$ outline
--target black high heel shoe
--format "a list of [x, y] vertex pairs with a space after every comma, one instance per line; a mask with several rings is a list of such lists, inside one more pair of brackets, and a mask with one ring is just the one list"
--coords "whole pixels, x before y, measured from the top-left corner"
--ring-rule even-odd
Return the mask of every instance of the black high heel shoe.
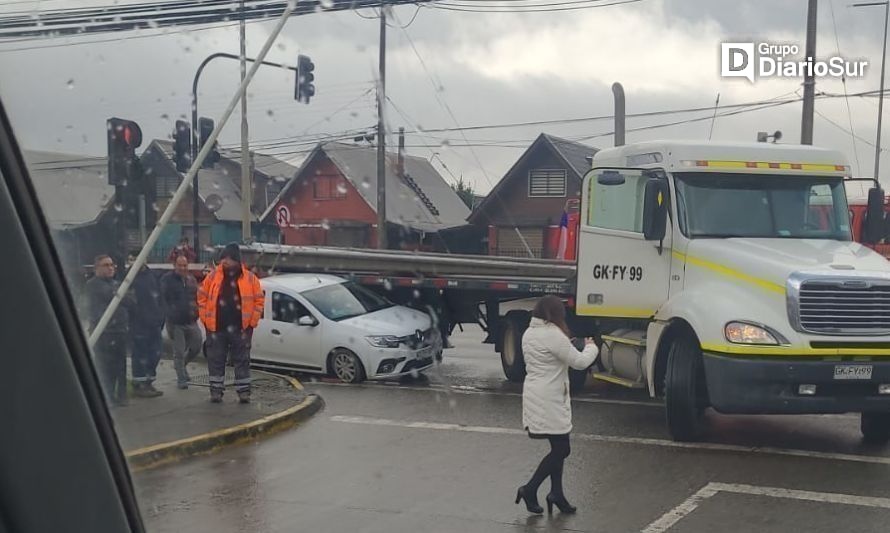
[[521, 486], [517, 491], [515, 503], [519, 505], [520, 500], [524, 500], [528, 512], [535, 514], [543, 514], [543, 508], [538, 504], [536, 495], [526, 493], [526, 486]]
[[546, 496], [546, 501], [548, 510], [548, 514], [552, 514], [552, 509], [553, 505], [556, 505], [560, 512], [564, 514], [573, 514], [577, 511], [577, 507], [571, 505], [564, 496], [555, 496], [551, 493]]

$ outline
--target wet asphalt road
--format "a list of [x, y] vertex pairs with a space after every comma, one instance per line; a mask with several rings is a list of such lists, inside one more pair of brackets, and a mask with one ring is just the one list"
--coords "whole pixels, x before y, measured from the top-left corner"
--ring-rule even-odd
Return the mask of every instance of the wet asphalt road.
[[326, 406], [314, 418], [296, 429], [269, 439], [133, 475], [148, 531], [271, 532], [478, 532], [573, 531], [670, 533], [834, 531], [890, 532], [890, 448], [872, 449], [860, 443], [857, 416], [728, 417], [710, 413], [711, 431], [704, 443], [677, 445], [668, 439], [660, 406], [638, 393], [594, 383], [575, 401], [572, 452], [566, 467], [566, 493], [579, 508], [577, 515], [531, 516], [513, 502], [516, 488], [530, 475], [548, 444], [528, 439], [520, 430], [520, 386], [504, 382], [497, 356], [490, 347], [481, 345], [478, 329], [456, 336], [454, 349], [446, 351], [445, 362], [424, 381], [350, 386], [320, 382], [303, 375], [306, 388], [323, 396]]

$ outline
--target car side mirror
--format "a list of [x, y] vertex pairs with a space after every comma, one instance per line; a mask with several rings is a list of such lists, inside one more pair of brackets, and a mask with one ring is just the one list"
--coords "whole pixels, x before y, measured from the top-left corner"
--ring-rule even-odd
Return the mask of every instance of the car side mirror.
[[298, 325], [302, 326], [306, 326], [313, 327], [318, 325], [318, 321], [313, 317], [308, 315], [304, 315], [298, 318]]
[[883, 237], [884, 223], [884, 193], [882, 189], [878, 187], [869, 188], [867, 208], [863, 224], [862, 239], [864, 243], [871, 244], [875, 244]]
[[666, 233], [666, 229], [668, 202], [668, 194], [669, 192], [666, 180], [657, 178], [651, 178], [646, 182], [644, 194], [643, 228], [643, 232], [645, 240], [651, 240], [660, 241], [664, 239]]

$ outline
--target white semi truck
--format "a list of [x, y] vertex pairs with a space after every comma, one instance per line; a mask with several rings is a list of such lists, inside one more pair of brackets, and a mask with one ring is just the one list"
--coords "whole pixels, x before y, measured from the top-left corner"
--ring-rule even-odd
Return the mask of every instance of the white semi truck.
[[[561, 295], [568, 305], [570, 326], [578, 336], [595, 335], [602, 343], [601, 356], [592, 377], [664, 398], [668, 429], [676, 440], [694, 440], [702, 435], [706, 407], [722, 413], [861, 413], [861, 430], [867, 441], [890, 441], [890, 264], [884, 257], [852, 240], [845, 188], [851, 169], [842, 153], [808, 146], [668, 141], [634, 144], [598, 151], [583, 182], [577, 264], [555, 261], [259, 245], [244, 252], [263, 268], [335, 272], [379, 288], [401, 303], [425, 302], [437, 310], [446, 330], [461, 322], [480, 322], [499, 351], [507, 379], [521, 382], [524, 372], [520, 343], [535, 296], [548, 293]], [[866, 223], [874, 232], [883, 225], [882, 192], [874, 187]], [[572, 376], [578, 382], [588, 377], [583, 373]]]

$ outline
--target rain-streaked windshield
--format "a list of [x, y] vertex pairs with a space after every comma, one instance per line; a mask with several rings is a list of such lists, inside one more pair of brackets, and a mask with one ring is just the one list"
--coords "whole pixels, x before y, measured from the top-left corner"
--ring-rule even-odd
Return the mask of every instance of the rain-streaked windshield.
[[[24, 288], [11, 266], [31, 271], [53, 289], [1, 302], [0, 325], [31, 320], [24, 309], [62, 293], [53, 310], [0, 345], [0, 438], [26, 433], [42, 455], [73, 464], [89, 455], [109, 463], [89, 477], [63, 467], [55, 475], [81, 484], [59, 496], [46, 478], [0, 470], [0, 531], [117, 531], [99, 523], [119, 515], [149, 533], [565, 533], [890, 533], [890, 197], [870, 185], [890, 186], [882, 69], [889, 4], [878, 0], [0, 0], [0, 128], [9, 123], [18, 151], [1, 136], [0, 182], [0, 220], [38, 204], [41, 213], [0, 225], [0, 231], [26, 228], [29, 244], [4, 237], [0, 281]], [[23, 430], [1, 414], [22, 408], [63, 413], [68, 425], [44, 424], [44, 429], [107, 439], [87, 451]], [[71, 349], [43, 353], [30, 342], [41, 335]], [[70, 374], [67, 388], [51, 386], [50, 361]], [[24, 506], [17, 488], [36, 486], [47, 496]], [[30, 510], [55, 527], [28, 528], [19, 511]], [[20, 375], [2, 364], [13, 360], [34, 370]], [[94, 494], [108, 513], [80, 503]], [[85, 512], [60, 513], [59, 500]]]

